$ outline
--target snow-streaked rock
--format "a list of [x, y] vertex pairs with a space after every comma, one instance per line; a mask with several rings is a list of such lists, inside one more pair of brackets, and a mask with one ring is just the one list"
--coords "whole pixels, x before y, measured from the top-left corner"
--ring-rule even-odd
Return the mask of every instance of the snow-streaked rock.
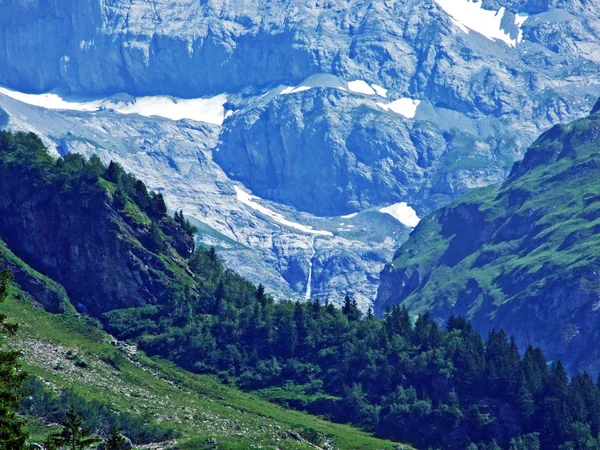
[[126, 95], [118, 95], [108, 98], [86, 101], [69, 101], [54, 93], [34, 94], [28, 94], [0, 87], [0, 93], [25, 103], [49, 109], [88, 112], [104, 109], [110, 109], [122, 114], [137, 114], [148, 117], [155, 116], [176, 120], [187, 119], [221, 125], [225, 119], [226, 113], [224, 105], [227, 101], [227, 96], [223, 94], [210, 98], [188, 99], [182, 99], [165, 96], [133, 97]]
[[481, 1], [461, 0], [435, 0], [449, 15], [455, 25], [463, 31], [468, 34], [470, 30], [477, 32], [489, 39], [502, 41], [510, 46], [515, 47], [522, 39], [522, 32], [521, 28], [527, 19], [529, 14], [524, 13], [520, 13], [515, 16], [510, 13], [514, 17], [512, 23], [506, 24], [506, 17], [507, 13], [506, 8], [503, 7], [498, 10], [490, 10], [484, 9]]
[[311, 226], [304, 225], [285, 218], [282, 214], [276, 212], [262, 205], [255, 200], [260, 200], [260, 199], [246, 192], [237, 186], [235, 186], [236, 198], [242, 203], [273, 220], [275, 222], [290, 228], [292, 228], [306, 234], [324, 236], [333, 236], [333, 232], [322, 230], [316, 230]]

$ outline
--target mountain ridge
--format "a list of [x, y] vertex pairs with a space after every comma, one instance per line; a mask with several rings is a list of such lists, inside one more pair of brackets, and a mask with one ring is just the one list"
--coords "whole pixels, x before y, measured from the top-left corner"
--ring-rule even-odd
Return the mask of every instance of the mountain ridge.
[[596, 352], [589, 346], [595, 339], [595, 309], [600, 293], [600, 260], [596, 250], [599, 223], [597, 174], [600, 169], [600, 116], [595, 108], [590, 116], [565, 125], [557, 125], [539, 137], [520, 162], [515, 163], [508, 179], [502, 184], [475, 191], [425, 218], [395, 255], [394, 262], [383, 271], [376, 311], [381, 314], [387, 306], [400, 303], [416, 310], [428, 310], [437, 318], [444, 321], [451, 314], [467, 315], [482, 333], [500, 327], [515, 335], [522, 349], [528, 344], [541, 345], [553, 359], [563, 359], [570, 370], [585, 369], [597, 372]]

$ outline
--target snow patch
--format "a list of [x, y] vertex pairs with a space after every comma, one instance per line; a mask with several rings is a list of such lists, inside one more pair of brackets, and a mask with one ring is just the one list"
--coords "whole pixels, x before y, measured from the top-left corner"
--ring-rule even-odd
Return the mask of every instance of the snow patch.
[[188, 119], [213, 124], [222, 125], [226, 115], [224, 105], [227, 101], [227, 97], [224, 93], [211, 98], [187, 99], [178, 99], [166, 96], [139, 97], [130, 103], [119, 103], [115, 104], [108, 102], [102, 105], [108, 109], [113, 109], [117, 112], [124, 114], [137, 114], [148, 117], [153, 116], [158, 116], [177, 121], [177, 120]]
[[88, 111], [86, 112], [97, 111], [100, 107], [100, 102], [96, 101], [92, 102], [67, 102], [57, 95], [52, 93], [40, 94], [27, 94], [0, 87], [0, 93], [24, 103], [48, 109], [70, 110], [79, 111]]
[[403, 224], [408, 227], [416, 227], [420, 221], [419, 217], [417, 216], [416, 211], [405, 202], [400, 202], [402, 203], [397, 203], [379, 210], [382, 213], [388, 214], [390, 215]]
[[483, 9], [481, 1], [475, 2], [468, 0], [435, 0], [438, 5], [448, 14], [455, 25], [468, 34], [470, 30], [477, 32], [491, 40], [500, 40], [506, 43], [510, 46], [515, 47], [522, 39], [522, 34], [521, 27], [528, 18], [528, 14], [517, 14], [515, 20], [514, 24], [518, 30], [517, 38], [513, 38], [510, 34], [503, 29], [502, 22], [507, 10], [503, 7], [496, 11]]
[[354, 213], [350, 214], [341, 216], [341, 218], [346, 219], [351, 219], [357, 216], [359, 214], [357, 213]]
[[34, 94], [27, 94], [0, 87], [0, 93], [19, 101], [35, 106], [49, 109], [79, 111], [84, 112], [94, 112], [103, 109], [109, 109], [122, 114], [138, 114], [144, 116], [158, 116], [173, 120], [187, 119], [220, 125], [222, 124], [226, 116], [224, 105], [227, 101], [227, 97], [224, 93], [211, 98], [189, 99], [181, 99], [165, 96], [152, 96], [136, 98], [132, 97], [130, 101], [116, 101], [112, 99], [103, 99], [84, 102], [68, 101], [54, 93]]
[[260, 96], [270, 98], [277, 95], [287, 95], [305, 91], [314, 88], [333, 88], [371, 96], [376, 95], [385, 98], [387, 95], [387, 89], [375, 84], [369, 85], [365, 80], [356, 80], [348, 82], [344, 82], [334, 75], [326, 74], [316, 74], [309, 77], [296, 86], [280, 86]]
[[354, 81], [348, 82], [348, 89], [353, 92], [368, 95], [376, 95], [376, 91], [366, 82], [362, 80], [356, 80]]
[[390, 103], [386, 103], [378, 102], [377, 105], [386, 111], [390, 111], [401, 115], [409, 119], [411, 119], [415, 117], [417, 109], [421, 102], [420, 100], [415, 100], [407, 98], [402, 98]]
[[321, 230], [315, 230], [310, 226], [306, 226], [289, 220], [279, 213], [275, 212], [256, 202], [252, 199], [259, 199], [259, 198], [248, 193], [235, 186], [236, 196], [237, 200], [253, 209], [270, 218], [280, 224], [308, 234], [326, 236], [333, 236], [332, 232]]
[[387, 97], [387, 91], [389, 91], [381, 86], [374, 84], [371, 85], [371, 86], [378, 96], [385, 98]]

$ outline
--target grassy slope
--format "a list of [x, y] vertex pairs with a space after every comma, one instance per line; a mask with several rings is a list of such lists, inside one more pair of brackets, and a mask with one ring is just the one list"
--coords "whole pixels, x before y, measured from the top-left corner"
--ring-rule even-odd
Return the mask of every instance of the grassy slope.
[[[598, 267], [600, 263], [600, 146], [597, 139], [600, 117], [596, 115], [555, 129], [540, 138], [530, 149], [530, 159], [539, 161], [524, 173], [513, 176], [502, 186], [494, 186], [476, 190], [425, 219], [397, 254], [393, 264], [394, 268], [419, 267], [426, 280], [406, 300], [407, 305], [417, 311], [450, 307], [455, 300], [469, 295], [468, 283], [475, 281], [481, 291], [469, 307], [469, 318], [484, 305], [493, 319], [495, 309], [507, 302], [543, 291], [546, 285], [561, 280], [573, 287], [582, 282], [580, 269]], [[465, 251], [483, 226], [494, 227], [482, 244]], [[462, 211], [476, 211], [481, 221], [468, 224]], [[471, 226], [470, 230], [461, 235], [461, 229]], [[451, 257], [461, 253], [459, 259]]]
[[[211, 448], [204, 445], [208, 439], [216, 439], [221, 449], [273, 448], [290, 449], [312, 448], [309, 444], [300, 442], [289, 436], [289, 431], [300, 431], [302, 427], [309, 427], [328, 437], [338, 449], [397, 449], [397, 444], [379, 440], [348, 426], [333, 424], [301, 412], [288, 410], [220, 383], [210, 376], [199, 376], [188, 373], [163, 360], [151, 359], [140, 353], [131, 356], [128, 347], [111, 345], [111, 337], [76, 315], [54, 315], [33, 307], [28, 300], [18, 294], [0, 306], [0, 310], [22, 326], [18, 334], [10, 343], [22, 351], [25, 370], [50, 382], [59, 389], [69, 388], [86, 398], [105, 400], [119, 410], [145, 414], [184, 433], [176, 448], [192, 449]], [[118, 370], [105, 361], [117, 351], [128, 356]], [[78, 367], [66, 354], [70, 349], [88, 364], [87, 368]], [[46, 430], [37, 420], [30, 424], [35, 437], [39, 438]]]

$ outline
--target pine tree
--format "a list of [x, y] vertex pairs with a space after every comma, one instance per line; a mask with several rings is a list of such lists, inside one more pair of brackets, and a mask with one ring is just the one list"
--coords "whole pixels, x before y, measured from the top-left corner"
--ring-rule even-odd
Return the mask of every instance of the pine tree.
[[346, 294], [342, 308], [342, 313], [351, 321], [357, 321], [361, 319], [362, 314], [359, 309], [356, 300], [351, 300], [349, 296]]
[[[18, 352], [2, 350], [0, 344], [0, 448], [7, 450], [19, 450], [23, 449], [28, 436], [23, 430], [24, 422], [17, 416], [16, 411], [20, 404], [21, 395], [20, 388], [24, 379], [24, 375], [20, 370], [20, 365], [18, 359]], [[0, 302], [4, 302], [8, 295], [12, 274], [6, 269], [0, 272]], [[6, 322], [7, 316], [0, 313], [0, 335], [13, 335], [17, 330], [17, 325]]]
[[127, 445], [127, 441], [125, 437], [120, 433], [116, 427], [113, 427], [111, 433], [106, 440], [104, 444], [104, 450], [125, 450]]
[[151, 208], [150, 206], [152, 216], [156, 218], [161, 218], [166, 215], [167, 211], [167, 207], [163, 195], [160, 193], [154, 194], [151, 198]]
[[265, 289], [264, 285], [262, 283], [258, 285], [255, 296], [258, 301], [264, 306], [266, 302], [266, 298]]
[[47, 443], [61, 449], [68, 450], [83, 450], [87, 449], [100, 440], [92, 436], [91, 432], [83, 427], [83, 420], [75, 411], [72, 406], [71, 409], [67, 412], [66, 417], [62, 422], [62, 429], [60, 432], [50, 435], [47, 441]]
[[106, 176], [107, 180], [113, 183], [117, 183], [124, 172], [123, 168], [122, 167], [119, 163], [116, 163], [111, 160], [106, 171]]
[[373, 309], [369, 306], [367, 313], [367, 320], [374, 320], [374, 318]]
[[344, 303], [342, 307], [342, 313], [346, 316], [348, 316], [351, 310], [352, 306], [350, 297], [347, 294], [344, 299]]

